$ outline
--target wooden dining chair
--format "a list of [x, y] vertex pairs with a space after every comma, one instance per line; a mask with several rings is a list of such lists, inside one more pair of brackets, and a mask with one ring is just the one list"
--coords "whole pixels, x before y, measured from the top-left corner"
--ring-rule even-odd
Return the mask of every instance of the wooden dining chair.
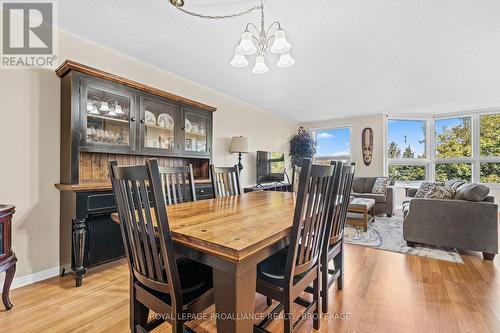
[[301, 167], [299, 166], [293, 165], [292, 170], [292, 176], [291, 187], [291, 192], [297, 192], [298, 190], [298, 181], [300, 177]]
[[[337, 280], [337, 289], [341, 291], [343, 287], [344, 269], [344, 242], [343, 240], [345, 224], [355, 170], [355, 164], [353, 163], [350, 165], [345, 165], [341, 167], [340, 182], [339, 180], [337, 194], [330, 207], [329, 213], [321, 257], [322, 291], [322, 312], [328, 313], [329, 293], [329, 289]], [[333, 260], [334, 264], [334, 269], [330, 269], [328, 264]]]
[[192, 165], [190, 163], [188, 166], [180, 167], [159, 167], [160, 178], [164, 192], [164, 197], [165, 201], [168, 205], [191, 201], [196, 201], [196, 196], [194, 182]]
[[237, 166], [231, 167], [217, 167], [213, 165], [210, 165], [212, 184], [214, 195], [217, 198], [239, 195], [241, 194], [241, 190], [239, 170]]
[[[320, 252], [326, 226], [326, 220], [330, 202], [333, 177], [336, 167], [325, 165], [312, 165], [311, 160], [307, 159], [303, 161], [299, 184], [299, 189], [297, 195], [292, 229], [290, 237], [290, 245], [257, 265], [257, 292], [280, 302], [271, 312], [269, 316], [258, 325], [256, 329], [265, 329], [276, 316], [284, 309], [284, 333], [294, 332], [304, 323], [306, 318], [314, 313], [313, 320], [313, 329], [319, 329], [320, 325]], [[300, 315], [298, 320], [294, 320], [292, 313], [292, 306], [294, 302], [305, 308], [304, 313]], [[314, 293], [312, 301], [308, 301], [299, 295], [312, 283]]]
[[[118, 166], [116, 161], [111, 161], [109, 166], [111, 179], [120, 221], [120, 227], [125, 247], [130, 273], [130, 332], [148, 332], [165, 321], [172, 325], [172, 332], [180, 333], [185, 331], [192, 332], [184, 323], [189, 316], [201, 312], [214, 303], [214, 295], [211, 268], [207, 266], [185, 258], [176, 259], [174, 249], [157, 161], [152, 159], [144, 165], [134, 166]], [[149, 309], [158, 314], [157, 319], [148, 322]]]

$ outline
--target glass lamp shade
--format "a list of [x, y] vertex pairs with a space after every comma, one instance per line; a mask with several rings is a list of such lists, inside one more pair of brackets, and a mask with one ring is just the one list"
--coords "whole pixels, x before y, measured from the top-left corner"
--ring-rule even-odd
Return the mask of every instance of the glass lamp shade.
[[242, 33], [241, 40], [236, 50], [238, 54], [243, 55], [252, 55], [256, 53], [257, 49], [252, 40], [252, 36], [250, 32], [246, 31]]
[[260, 55], [256, 57], [256, 60], [255, 65], [252, 71], [255, 74], [261, 74], [266, 73], [270, 70], [269, 69], [265, 62], [264, 56]]
[[245, 56], [237, 53], [236, 51], [234, 55], [234, 56], [231, 62], [230, 61], [231, 66], [238, 68], [246, 67], [249, 64]]
[[280, 29], [276, 31], [274, 40], [273, 45], [272, 44], [270, 51], [276, 54], [280, 54], [285, 53], [289, 51], [291, 47], [291, 45], [286, 39], [284, 30]]
[[295, 63], [295, 61], [288, 51], [285, 53], [281, 54], [278, 63], [277, 61], [277, 66], [281, 68], [287, 68], [293, 66]]
[[231, 142], [230, 149], [230, 153], [249, 153], [249, 146], [248, 139], [247, 137], [239, 136], [233, 136]]

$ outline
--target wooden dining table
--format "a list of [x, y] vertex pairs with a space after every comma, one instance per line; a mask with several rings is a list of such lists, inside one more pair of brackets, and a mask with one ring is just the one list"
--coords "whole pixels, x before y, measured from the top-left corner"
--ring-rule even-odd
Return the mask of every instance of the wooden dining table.
[[[225, 333], [245, 333], [254, 331], [253, 319], [255, 312], [255, 301], [257, 264], [288, 245], [293, 219], [295, 203], [295, 194], [289, 192], [257, 191], [241, 195], [190, 202], [167, 206], [168, 218], [176, 253], [207, 265], [213, 267], [213, 283], [215, 291], [215, 300], [217, 331]], [[119, 223], [118, 214], [114, 213], [111, 218]]]

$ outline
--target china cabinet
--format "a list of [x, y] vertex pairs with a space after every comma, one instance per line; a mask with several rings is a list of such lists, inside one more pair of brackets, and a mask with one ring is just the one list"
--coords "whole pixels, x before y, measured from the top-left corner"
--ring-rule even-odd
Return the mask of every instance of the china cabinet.
[[15, 207], [11, 205], [6, 205], [0, 204], [0, 272], [6, 272], [6, 275], [3, 287], [2, 296], [2, 300], [6, 310], [10, 310], [12, 307], [9, 297], [10, 287], [13, 280], [16, 268], [17, 259], [15, 254], [12, 249], [12, 217], [15, 211]]
[[189, 99], [71, 61], [67, 60], [55, 72], [61, 79], [61, 165], [60, 184], [55, 184], [61, 193], [60, 249], [61, 274], [73, 272], [77, 286], [81, 285], [88, 268], [125, 256], [119, 228], [109, 217], [116, 210], [108, 174], [108, 161], [114, 160], [123, 165], [142, 164], [149, 158], [156, 158], [161, 166], [179, 166], [192, 165], [196, 192], [198, 200], [213, 197], [213, 192], [209, 178], [209, 167], [212, 156], [212, 124], [215, 108]]

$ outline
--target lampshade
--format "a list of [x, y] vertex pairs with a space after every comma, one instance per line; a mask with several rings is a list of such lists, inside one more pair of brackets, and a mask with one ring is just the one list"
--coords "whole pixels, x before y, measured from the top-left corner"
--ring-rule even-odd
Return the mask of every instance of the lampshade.
[[240, 54], [237, 53], [239, 52], [235, 52], [234, 56], [231, 62], [230, 61], [231, 66], [238, 68], [246, 67], [249, 64], [245, 56]]
[[233, 136], [231, 142], [230, 149], [230, 153], [249, 153], [249, 148], [248, 139], [247, 137], [239, 136]]
[[292, 66], [295, 64], [295, 60], [292, 57], [289, 52], [288, 52], [281, 54], [278, 63], [277, 61], [277, 66], [283, 68], [287, 68]]
[[258, 56], [257, 56], [255, 65], [252, 71], [255, 74], [260, 74], [267, 73], [269, 70], [265, 62], [264, 56], [260, 55]]
[[272, 46], [271, 47], [271, 52], [275, 53], [276, 54], [281, 54], [289, 51], [291, 47], [291, 45], [286, 39], [284, 30], [280, 29], [276, 31], [274, 41]]
[[242, 33], [242, 35], [241, 40], [236, 50], [238, 54], [243, 55], [252, 55], [256, 53], [257, 49], [252, 40], [252, 35], [250, 32], [246, 31]]

